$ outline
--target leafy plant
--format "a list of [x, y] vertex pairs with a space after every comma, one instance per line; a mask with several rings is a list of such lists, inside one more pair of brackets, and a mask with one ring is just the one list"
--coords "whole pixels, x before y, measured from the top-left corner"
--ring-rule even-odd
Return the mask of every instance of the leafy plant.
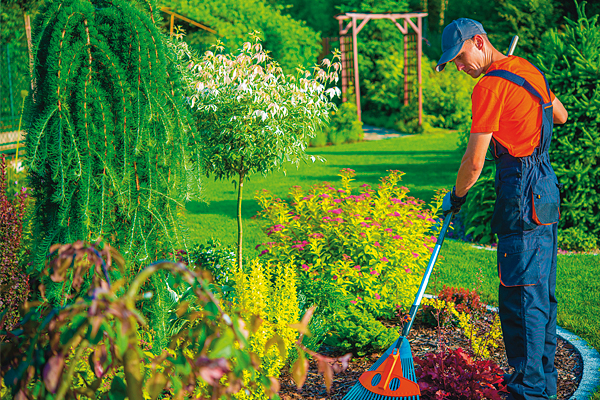
[[362, 128], [362, 122], [358, 120], [356, 105], [350, 102], [343, 102], [335, 113], [331, 113], [329, 124], [324, 126], [316, 132], [315, 136], [309, 140], [310, 146], [317, 147], [323, 146], [329, 143], [336, 145], [347, 143], [352, 143], [363, 140], [364, 132]]
[[[299, 270], [301, 292], [314, 304], [327, 307], [327, 300], [333, 293], [341, 293], [353, 302], [377, 316], [393, 317], [397, 304], [406, 305], [412, 302], [436, 238], [432, 236], [435, 222], [434, 217], [440, 205], [440, 197], [426, 210], [423, 201], [408, 196], [408, 188], [398, 186], [403, 173], [398, 171], [391, 171], [374, 190], [366, 184], [357, 189], [351, 186], [355, 172], [350, 169], [342, 169], [339, 175], [342, 181], [337, 187], [327, 182], [317, 185], [306, 191], [296, 185], [290, 192], [290, 203], [275, 197], [265, 190], [256, 196], [262, 209], [259, 213], [268, 223], [265, 229], [270, 241], [263, 244], [262, 256], [280, 262], [293, 262]], [[322, 290], [316, 290], [315, 286], [321, 286]]]
[[591, 251], [597, 248], [598, 238], [587, 232], [583, 228], [578, 226], [567, 228], [559, 231], [558, 240], [558, 247], [563, 250], [572, 251]]
[[422, 395], [432, 399], [457, 399], [478, 400], [482, 399], [501, 400], [499, 390], [493, 385], [498, 385], [502, 382], [504, 371], [491, 360], [473, 360], [470, 355], [460, 348], [453, 350], [448, 349], [438, 353], [429, 353], [422, 359], [415, 357], [417, 381]]
[[[300, 312], [298, 306], [296, 282], [296, 271], [293, 265], [286, 265], [270, 263], [261, 263], [258, 259], [254, 259], [245, 270], [241, 267], [237, 267], [234, 274], [235, 286], [235, 300], [227, 307], [233, 310], [243, 310], [242, 318], [246, 326], [257, 326], [249, 338], [249, 349], [260, 359], [259, 374], [248, 379], [256, 381], [260, 376], [278, 378], [298, 337], [298, 332], [291, 326], [298, 321]], [[239, 399], [262, 399], [267, 396], [261, 386], [248, 393], [240, 392], [235, 396]]]
[[183, 71], [187, 75], [189, 103], [195, 115], [199, 133], [197, 148], [202, 155], [202, 166], [205, 173], [217, 179], [237, 178], [238, 197], [237, 206], [238, 234], [238, 265], [242, 265], [242, 239], [243, 235], [241, 213], [243, 187], [246, 178], [253, 173], [267, 174], [285, 167], [283, 163], [290, 162], [295, 165], [310, 158], [305, 152], [308, 139], [314, 135], [317, 127], [329, 119], [329, 110], [336, 107], [330, 100], [340, 92], [336, 87], [327, 89], [325, 85], [336, 80], [340, 65], [325, 59], [321, 65], [325, 69], [315, 66], [313, 74], [299, 68], [297, 76], [286, 75], [264, 50], [256, 33], [252, 37], [253, 43], [246, 42], [237, 54], [223, 52], [224, 48], [221, 44], [215, 47], [216, 53], [209, 51], [199, 58], [186, 51], [187, 45], [181, 42]]
[[[200, 171], [190, 151], [195, 140], [185, 109], [177, 71], [174, 67], [175, 55], [155, 24], [158, 10], [154, 1], [53, 0], [44, 3], [34, 24], [35, 74], [36, 89], [29, 98], [26, 146], [29, 176], [37, 209], [34, 230], [34, 266], [38, 272], [43, 268], [47, 252], [52, 244], [109, 237], [131, 264], [153, 260], [185, 243], [178, 216], [185, 201], [199, 193]], [[48, 284], [48, 297], [60, 302], [68, 293], [50, 293], [57, 289]]]
[[0, 302], [1, 318], [6, 326], [10, 329], [15, 325], [19, 317], [19, 306], [28, 300], [30, 290], [29, 285], [29, 276], [25, 273], [24, 256], [24, 250], [22, 246], [23, 232], [23, 225], [28, 199], [27, 189], [24, 187], [10, 198], [8, 196], [8, 168], [4, 154], [0, 162]]
[[457, 288], [444, 285], [438, 296], [439, 299], [447, 302], [451, 302], [457, 311], [470, 314], [477, 313], [481, 313], [485, 311], [485, 305], [480, 300], [479, 295], [475, 289], [469, 291], [463, 288]]
[[576, 22], [565, 17], [565, 26], [560, 32], [556, 29], [551, 30], [543, 36], [541, 50], [537, 57], [540, 68], [547, 76], [550, 87], [565, 106], [569, 114], [569, 119], [566, 124], [555, 127], [554, 138], [550, 150], [551, 159], [559, 181], [564, 185], [562, 192], [560, 229], [576, 227], [584, 237], [596, 237], [596, 246], [600, 246], [600, 205], [597, 200], [600, 193], [597, 186], [600, 179], [600, 114], [596, 111], [600, 104], [600, 88], [598, 84], [600, 65], [600, 14], [586, 18], [584, 1], [577, 7], [578, 17]]

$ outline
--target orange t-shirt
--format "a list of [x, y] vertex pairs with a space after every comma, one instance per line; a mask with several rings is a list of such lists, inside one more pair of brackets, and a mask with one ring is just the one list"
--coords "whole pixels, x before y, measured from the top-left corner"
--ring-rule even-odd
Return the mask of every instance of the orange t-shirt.
[[[471, 133], [479, 133], [492, 132], [495, 139], [508, 149], [509, 153], [515, 157], [524, 157], [532, 154], [533, 150], [539, 145], [542, 120], [542, 108], [537, 97], [532, 95], [525, 89], [503, 78], [484, 76], [475, 86], [472, 95], [472, 120]], [[534, 66], [524, 59], [516, 56], [510, 56], [492, 64], [487, 72], [499, 69], [506, 70], [520, 76], [530, 83], [544, 98], [544, 102], [548, 102], [548, 92], [542, 75]], [[551, 102], [555, 97], [551, 91]]]

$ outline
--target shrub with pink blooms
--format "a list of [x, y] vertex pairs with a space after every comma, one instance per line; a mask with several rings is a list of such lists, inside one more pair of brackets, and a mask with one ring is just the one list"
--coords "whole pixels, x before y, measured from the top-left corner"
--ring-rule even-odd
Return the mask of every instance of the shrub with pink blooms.
[[309, 302], [317, 306], [317, 310], [335, 319], [336, 309], [352, 305], [376, 317], [393, 318], [399, 307], [408, 308], [412, 303], [436, 240], [437, 230], [435, 216], [441, 205], [441, 193], [429, 207], [421, 200], [408, 196], [409, 189], [400, 185], [402, 172], [392, 171], [374, 188], [366, 184], [359, 187], [352, 184], [356, 173], [350, 169], [342, 169], [339, 174], [341, 182], [334, 184], [324, 182], [307, 190], [295, 185], [289, 192], [290, 201], [281, 200], [265, 190], [256, 195], [262, 210], [258, 214], [268, 222], [264, 229], [270, 240], [260, 245], [262, 257], [284, 263], [294, 263], [299, 270], [300, 290]]

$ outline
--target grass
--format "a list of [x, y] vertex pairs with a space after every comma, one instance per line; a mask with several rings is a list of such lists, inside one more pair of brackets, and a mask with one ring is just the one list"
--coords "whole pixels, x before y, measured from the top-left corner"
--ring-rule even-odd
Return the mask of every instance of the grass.
[[[266, 188], [279, 197], [286, 197], [289, 187], [296, 185], [305, 187], [325, 181], [339, 182], [338, 171], [343, 168], [352, 168], [357, 172], [356, 184], [376, 184], [387, 170], [396, 169], [405, 172], [402, 183], [409, 188], [413, 196], [429, 201], [438, 188], [451, 188], [454, 183], [462, 154], [457, 151], [457, 133], [436, 133], [411, 136], [402, 138], [312, 149], [309, 153], [325, 157], [328, 162], [302, 165], [297, 169], [291, 167], [285, 176], [282, 172], [272, 174], [267, 177], [255, 176], [245, 184], [245, 198], [243, 206], [244, 230], [244, 252], [246, 257], [254, 257], [257, 253], [253, 248], [266, 240], [258, 221], [250, 218], [260, 209], [253, 197], [256, 191]], [[586, 255], [559, 255], [557, 276], [558, 324], [583, 338], [600, 351], [600, 278], [600, 256]], [[450, 240], [446, 240], [433, 277], [430, 283], [430, 293], [440, 289], [443, 284], [471, 289], [477, 287], [484, 302], [497, 305], [498, 282], [495, 252], [477, 249], [466, 243]], [[193, 202], [187, 206], [187, 223], [192, 241], [198, 242], [217, 237], [224, 245], [235, 245], [237, 228], [235, 217], [237, 191], [231, 182], [214, 182], [207, 180], [204, 184], [204, 195], [207, 203]], [[600, 400], [600, 391], [592, 399]]]

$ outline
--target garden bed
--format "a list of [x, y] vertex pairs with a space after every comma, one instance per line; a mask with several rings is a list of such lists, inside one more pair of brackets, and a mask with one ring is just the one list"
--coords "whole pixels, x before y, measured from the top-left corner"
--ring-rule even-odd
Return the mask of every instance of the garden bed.
[[[285, 372], [280, 378], [281, 386], [280, 395], [283, 400], [302, 399], [342, 399], [357, 381], [361, 374], [380, 358], [381, 352], [362, 357], [356, 357], [352, 359], [347, 370], [336, 375], [334, 379], [330, 397], [328, 397], [324, 382], [323, 376], [317, 372], [317, 367], [315, 362], [311, 359], [309, 372], [305, 383], [301, 391], [297, 390], [296, 386], [289, 373]], [[583, 360], [570, 343], [564, 341], [559, 338], [555, 365], [558, 371], [558, 399], [570, 399], [577, 388], [581, 379], [583, 371]], [[417, 320], [409, 336], [412, 351], [415, 356], [422, 357], [427, 353], [436, 351], [438, 339], [437, 328], [426, 327]], [[469, 345], [459, 328], [445, 329], [444, 335], [448, 346], [453, 349], [460, 347], [465, 348]], [[502, 343], [493, 354], [492, 358], [505, 372], [509, 369]]]

